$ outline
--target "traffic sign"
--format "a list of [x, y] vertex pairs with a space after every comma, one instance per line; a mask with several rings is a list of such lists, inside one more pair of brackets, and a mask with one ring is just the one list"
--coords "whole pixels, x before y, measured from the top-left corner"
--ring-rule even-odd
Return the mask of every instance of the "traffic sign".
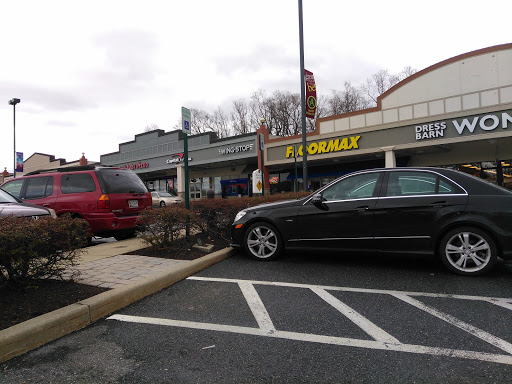
[[190, 134], [191, 132], [191, 111], [188, 109], [184, 107], [182, 107], [182, 129], [183, 133]]

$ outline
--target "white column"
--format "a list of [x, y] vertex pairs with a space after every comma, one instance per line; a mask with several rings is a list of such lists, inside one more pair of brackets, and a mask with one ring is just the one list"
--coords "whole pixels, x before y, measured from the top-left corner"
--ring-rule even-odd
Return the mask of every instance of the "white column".
[[185, 196], [185, 169], [184, 164], [177, 164], [176, 171], [177, 169], [177, 190], [178, 196], [182, 197], [184, 200]]
[[385, 167], [388, 168], [392, 168], [396, 167], [396, 159], [394, 151], [394, 146], [389, 146], [387, 147], [382, 147], [381, 150], [385, 151]]

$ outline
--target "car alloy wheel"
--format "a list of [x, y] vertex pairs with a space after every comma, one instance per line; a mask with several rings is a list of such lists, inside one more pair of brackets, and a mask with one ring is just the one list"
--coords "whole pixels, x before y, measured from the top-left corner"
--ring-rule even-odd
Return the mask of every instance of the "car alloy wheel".
[[161, 201], [160, 203], [160, 207], [165, 207], [165, 205], [166, 205], [164, 201]]
[[496, 261], [497, 253], [495, 244], [491, 237], [485, 232], [475, 228], [461, 228], [451, 231], [446, 235], [441, 243], [440, 250], [443, 262], [449, 269], [456, 273], [461, 275], [472, 276], [480, 275], [492, 269]]
[[245, 237], [244, 245], [247, 252], [253, 258], [261, 260], [269, 260], [274, 259], [281, 253], [281, 241], [277, 230], [273, 225], [266, 223], [256, 223], [247, 230]]

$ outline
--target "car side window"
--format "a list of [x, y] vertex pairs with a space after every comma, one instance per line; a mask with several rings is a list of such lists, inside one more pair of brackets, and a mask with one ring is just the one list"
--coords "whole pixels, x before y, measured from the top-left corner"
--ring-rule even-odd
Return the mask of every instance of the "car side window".
[[155, 192], [151, 192], [152, 197], [158, 197], [157, 193]]
[[92, 192], [96, 190], [96, 186], [93, 179], [91, 175], [86, 173], [79, 174], [71, 174], [63, 175], [61, 181], [61, 190], [63, 194], [81, 193], [88, 192]]
[[337, 183], [329, 187], [322, 192], [322, 198], [327, 201], [368, 198], [373, 196], [380, 174], [379, 172], [374, 172], [372, 173], [362, 174], [356, 175], [343, 179]]
[[390, 172], [385, 195], [389, 197], [398, 196], [428, 195], [437, 194], [449, 194], [460, 193], [459, 189], [448, 181], [436, 174], [428, 172], [406, 171], [398, 171], [394, 172]]
[[391, 197], [395, 196], [426, 195], [435, 194], [436, 187], [437, 175], [431, 173], [408, 171], [400, 171], [396, 172], [390, 172], [387, 187], [386, 195]]
[[2, 189], [8, 192], [14, 196], [18, 198], [20, 198], [21, 191], [24, 181], [23, 179], [19, 179], [21, 180], [16, 180], [10, 181], [6, 183], [2, 186]]
[[51, 195], [53, 187], [53, 177], [35, 177], [33, 178], [27, 179], [27, 186], [25, 194], [25, 199], [29, 200], [32, 199], [40, 199]]

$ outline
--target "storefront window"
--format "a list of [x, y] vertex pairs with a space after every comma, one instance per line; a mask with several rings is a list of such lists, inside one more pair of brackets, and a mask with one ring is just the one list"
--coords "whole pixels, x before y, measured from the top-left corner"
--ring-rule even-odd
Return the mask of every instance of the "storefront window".
[[220, 176], [212, 178], [214, 179], [214, 183], [213, 188], [216, 196], [221, 196], [222, 192], [221, 182], [221, 178]]
[[494, 161], [488, 162], [469, 163], [444, 166], [447, 168], [452, 168], [472, 175], [512, 190], [512, 173], [511, 160], [495, 162]]

